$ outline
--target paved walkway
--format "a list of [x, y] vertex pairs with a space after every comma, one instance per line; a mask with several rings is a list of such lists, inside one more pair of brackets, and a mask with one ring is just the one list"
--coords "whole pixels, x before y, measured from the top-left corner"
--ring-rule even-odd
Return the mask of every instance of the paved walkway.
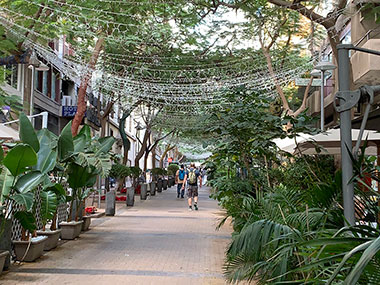
[[54, 250], [47, 253], [34, 263], [25, 263], [13, 266], [12, 270], [0, 276], [0, 284], [53, 284], [57, 285], [66, 284], [170, 284], [225, 284], [222, 274], [222, 267], [225, 249], [229, 242], [230, 232], [227, 226], [218, 231], [215, 231], [220, 212], [216, 202], [208, 198], [209, 188], [202, 188], [200, 192], [199, 211], [189, 212], [186, 203], [186, 199], [176, 199], [175, 186], [143, 202], [136, 196], [135, 206], [127, 209], [124, 205], [120, 203], [115, 217], [107, 217], [96, 219], [90, 231], [81, 234], [79, 239], [72, 241], [66, 242]]

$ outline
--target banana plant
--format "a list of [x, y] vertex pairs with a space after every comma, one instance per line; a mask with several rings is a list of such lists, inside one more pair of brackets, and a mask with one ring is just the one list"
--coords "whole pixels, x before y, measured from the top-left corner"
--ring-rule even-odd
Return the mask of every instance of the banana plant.
[[[48, 174], [54, 167], [55, 161], [55, 153], [43, 143], [41, 145], [33, 127], [25, 114], [21, 113], [19, 118], [20, 122], [19, 130], [21, 143], [17, 144], [9, 150], [5, 157], [1, 147], [1, 157], [4, 157], [1, 161], [2, 170], [0, 176], [0, 205], [2, 225], [3, 230], [6, 220], [10, 219], [12, 214], [20, 222], [24, 230], [23, 234], [23, 238], [27, 238], [26, 233], [33, 234], [37, 230], [35, 212], [37, 195], [41, 195], [43, 206], [49, 205], [42, 213], [42, 219], [50, 215], [54, 210], [54, 204], [56, 200], [56, 196], [53, 192], [46, 190], [45, 186], [51, 184]], [[20, 206], [21, 210], [15, 211], [16, 205]], [[41, 191], [37, 191], [38, 187]]]
[[[97, 176], [107, 177], [112, 167], [110, 152], [109, 153], [115, 141], [114, 137], [92, 138], [89, 126], [85, 125], [81, 130], [77, 136], [73, 138], [71, 134], [71, 124], [68, 124], [63, 130], [58, 140], [58, 150], [60, 163], [63, 165], [64, 172], [67, 177], [67, 181], [68, 185], [71, 189], [70, 200], [70, 213], [73, 213], [74, 204], [76, 205], [75, 220], [78, 220], [79, 214], [80, 206], [83, 201], [91, 192], [89, 189], [96, 183]], [[71, 221], [71, 215], [69, 215], [68, 221]]]

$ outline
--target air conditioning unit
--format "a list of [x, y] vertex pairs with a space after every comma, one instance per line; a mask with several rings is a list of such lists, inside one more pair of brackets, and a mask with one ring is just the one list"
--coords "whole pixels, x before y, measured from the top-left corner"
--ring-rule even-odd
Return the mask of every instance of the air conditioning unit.
[[72, 106], [72, 100], [71, 96], [63, 96], [62, 101], [62, 106]]

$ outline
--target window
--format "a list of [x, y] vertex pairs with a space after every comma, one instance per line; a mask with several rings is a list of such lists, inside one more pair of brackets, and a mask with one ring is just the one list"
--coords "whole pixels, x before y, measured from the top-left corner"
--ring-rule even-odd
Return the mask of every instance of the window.
[[18, 89], [18, 65], [13, 65], [9, 67], [5, 67], [5, 79], [7, 83], [8, 84], [13, 87], [13, 88]]
[[56, 76], [54, 72], [52, 72], [51, 90], [51, 98], [52, 100], [56, 100]]
[[349, 31], [342, 39], [342, 44], [351, 44], [351, 31]]
[[49, 72], [45, 71], [41, 73], [43, 73], [43, 84], [42, 93], [47, 96], [48, 94], [48, 73]]

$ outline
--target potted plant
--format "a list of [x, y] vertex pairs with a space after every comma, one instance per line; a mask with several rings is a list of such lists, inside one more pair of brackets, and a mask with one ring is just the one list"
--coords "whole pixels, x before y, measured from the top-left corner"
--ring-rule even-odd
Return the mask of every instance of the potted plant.
[[90, 129], [86, 124], [74, 139], [71, 134], [71, 121], [63, 130], [58, 140], [59, 154], [60, 161], [65, 165], [64, 170], [67, 175], [67, 183], [70, 188], [69, 200], [70, 202], [68, 222], [61, 222], [59, 226], [62, 228], [61, 239], [74, 239], [79, 236], [81, 231], [83, 221], [79, 219], [83, 214], [84, 206], [84, 200], [92, 190], [88, 189], [95, 184], [97, 176], [100, 175], [104, 177], [108, 176], [112, 166], [111, 162], [111, 158], [109, 153], [115, 140], [113, 137], [96, 138], [92, 138], [90, 134]]
[[[58, 245], [61, 230], [57, 228], [57, 213], [58, 205], [66, 202], [66, 192], [60, 183], [51, 183], [51, 185], [46, 185], [46, 191], [40, 193], [40, 198], [42, 202], [41, 207], [41, 219], [43, 226], [42, 230], [37, 231], [37, 236], [47, 236], [48, 238], [45, 244], [44, 250], [50, 250], [54, 248]], [[40, 169], [46, 173], [52, 173], [54, 178], [58, 176], [57, 172], [60, 168], [57, 158], [58, 158], [57, 143], [58, 138], [46, 129], [44, 129], [39, 131], [37, 135], [39, 140], [40, 148], [37, 154], [38, 158], [38, 164], [46, 166]], [[48, 222], [51, 222], [49, 229], [46, 226]]]
[[[54, 153], [45, 152], [43, 144], [41, 145], [35, 132], [30, 122], [24, 114], [20, 114], [20, 138], [22, 143], [16, 145], [9, 150], [3, 161], [4, 166], [1, 175], [1, 207], [2, 221], [8, 221], [13, 211], [14, 213], [13, 217], [19, 221], [22, 227], [22, 234], [21, 241], [13, 241], [15, 249], [16, 259], [26, 261], [33, 261], [42, 255], [44, 246], [47, 237], [43, 236], [37, 237], [36, 230], [36, 198], [38, 194], [44, 197], [45, 207], [42, 211], [42, 216], [50, 216], [54, 214], [56, 207], [56, 195], [47, 189], [46, 185], [50, 185], [51, 182], [47, 173], [54, 167], [55, 161]], [[21, 209], [15, 212], [13, 210], [16, 204]]]
[[167, 171], [165, 169], [161, 169], [161, 171], [163, 178], [163, 190], [167, 190], [168, 186], [168, 179], [164, 176], [167, 175]]
[[[81, 230], [84, 231], [90, 230], [89, 229], [91, 222], [91, 216], [86, 214], [88, 213], [84, 211], [85, 214], [82, 216], [83, 221]], [[86, 190], [79, 193], [78, 198], [81, 202], [80, 204], [84, 205], [85, 203], [85, 199], [91, 195], [95, 190], [93, 189], [86, 189]], [[100, 196], [100, 193], [99, 194]]]
[[[66, 202], [66, 193], [61, 184], [56, 184], [46, 189], [49, 191], [41, 193], [41, 215], [43, 226], [42, 230], [37, 231], [37, 236], [45, 236], [48, 238], [45, 244], [44, 249], [46, 252], [57, 247], [60, 235], [61, 235], [61, 229], [56, 229], [57, 210], [58, 206], [62, 203]], [[52, 221], [49, 229], [45, 228], [48, 221]], [[55, 197], [51, 196], [55, 193]]]
[[163, 181], [162, 177], [163, 173], [161, 168], [153, 168], [151, 172], [152, 172], [153, 181], [156, 182], [156, 186], [157, 192], [161, 193], [163, 188]]
[[171, 187], [175, 185], [175, 177], [176, 173], [179, 169], [179, 166], [176, 164], [170, 164], [167, 171], [169, 176], [169, 187]]

